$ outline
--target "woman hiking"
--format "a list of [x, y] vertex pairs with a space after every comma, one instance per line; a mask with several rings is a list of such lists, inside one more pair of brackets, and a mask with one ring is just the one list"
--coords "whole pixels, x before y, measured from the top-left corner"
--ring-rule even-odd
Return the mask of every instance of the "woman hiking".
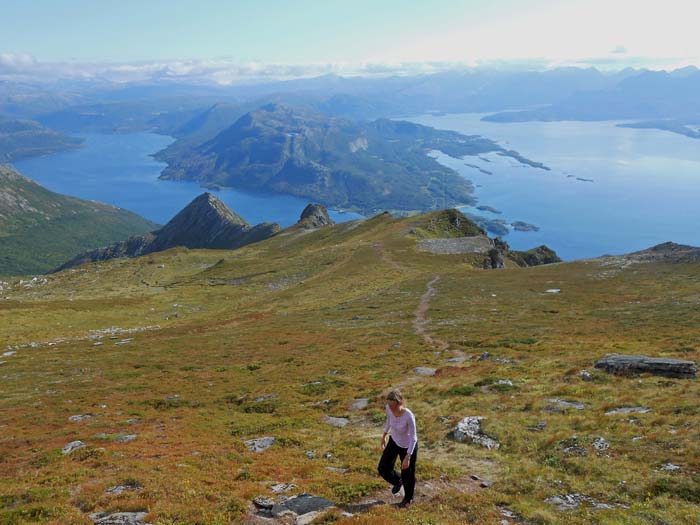
[[[417, 434], [414, 414], [405, 405], [405, 401], [399, 390], [391, 390], [386, 397], [386, 411], [387, 417], [381, 444], [383, 452], [378, 467], [378, 472], [392, 487], [392, 494], [397, 494], [403, 485], [404, 497], [398, 507], [407, 509], [411, 504], [414, 496], [415, 480], [415, 472], [418, 448], [417, 443]], [[397, 473], [394, 468], [397, 457], [401, 460], [401, 474]]]

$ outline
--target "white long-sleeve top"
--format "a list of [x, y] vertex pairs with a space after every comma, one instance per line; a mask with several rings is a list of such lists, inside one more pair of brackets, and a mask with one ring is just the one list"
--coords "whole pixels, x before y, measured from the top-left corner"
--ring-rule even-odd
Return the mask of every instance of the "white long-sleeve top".
[[402, 448], [406, 448], [409, 455], [412, 455], [417, 443], [417, 435], [416, 424], [414, 414], [408, 408], [404, 408], [403, 413], [397, 417], [391, 411], [388, 405], [385, 405], [387, 417], [384, 432], [388, 434], [391, 430], [391, 436], [395, 443]]

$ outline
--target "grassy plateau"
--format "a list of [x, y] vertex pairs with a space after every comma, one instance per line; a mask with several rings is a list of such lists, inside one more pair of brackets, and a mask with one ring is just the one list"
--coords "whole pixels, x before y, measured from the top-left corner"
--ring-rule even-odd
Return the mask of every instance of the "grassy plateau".
[[[287, 495], [306, 492], [327, 498], [346, 510], [378, 500], [386, 502], [351, 517], [332, 511], [313, 523], [420, 524], [503, 523], [564, 524], [697, 524], [700, 499], [699, 388], [697, 380], [611, 376], [592, 367], [609, 352], [698, 360], [700, 269], [699, 265], [622, 264], [591, 260], [537, 267], [482, 270], [478, 255], [437, 255], [417, 250], [416, 239], [429, 219], [424, 216], [396, 220], [385, 214], [363, 221], [342, 224], [310, 232], [292, 229], [236, 251], [177, 250], [89, 265], [30, 282], [2, 283], [0, 302], [0, 523], [90, 524], [90, 512], [145, 511], [150, 524], [271, 523], [255, 516], [251, 500], [257, 496], [275, 497], [269, 487], [280, 482], [297, 486]], [[419, 438], [416, 501], [408, 511], [394, 507], [398, 500], [376, 473], [384, 417], [383, 396], [391, 387], [400, 387], [417, 419]], [[482, 430], [501, 444], [497, 450], [454, 441], [449, 434], [465, 416], [483, 416]], [[587, 497], [576, 509], [563, 510], [545, 499], [573, 494]], [[243, 440], [273, 435], [275, 443], [262, 453], [251, 452]], [[648, 407], [647, 412], [606, 414], [618, 407]], [[343, 429], [326, 423], [327, 415], [351, 420]], [[67, 455], [60, 449], [76, 439], [87, 445]], [[414, 374], [416, 366], [437, 369], [433, 377]], [[106, 490], [119, 485], [142, 488], [114, 494]], [[352, 402], [367, 397], [368, 407], [353, 410]], [[583, 410], [560, 405], [557, 400], [582, 403]], [[579, 373], [585, 368], [592, 376], [585, 382]]]

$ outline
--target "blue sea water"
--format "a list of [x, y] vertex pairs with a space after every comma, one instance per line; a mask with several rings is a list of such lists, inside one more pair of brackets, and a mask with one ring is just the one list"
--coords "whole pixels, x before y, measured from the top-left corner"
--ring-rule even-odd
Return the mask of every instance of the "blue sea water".
[[[700, 246], [700, 141], [661, 130], [618, 128], [615, 122], [560, 122], [500, 123], [482, 122], [479, 114], [452, 115], [420, 116], [410, 120], [437, 128], [454, 130], [469, 135], [480, 135], [496, 141], [505, 148], [515, 150], [529, 159], [544, 163], [551, 171], [533, 168], [494, 154], [457, 159], [435, 152], [439, 161], [457, 171], [475, 184], [478, 204], [491, 206], [501, 211], [499, 215], [468, 208], [463, 210], [490, 218], [503, 218], [506, 222], [523, 221], [540, 227], [538, 232], [512, 232], [503, 238], [515, 249], [526, 249], [545, 243], [566, 260], [636, 251], [666, 241]], [[488, 175], [466, 164], [472, 164], [492, 173]]]
[[[276, 222], [285, 227], [297, 222], [308, 200], [286, 195], [255, 194], [232, 190], [206, 190], [195, 183], [158, 180], [159, 174], [166, 165], [153, 159], [150, 155], [168, 146], [174, 139], [148, 132], [122, 135], [100, 134], [85, 134], [85, 144], [83, 148], [45, 157], [29, 159], [15, 163], [17, 170], [52, 191], [81, 198], [105, 202], [134, 212], [159, 224], [164, 224], [203, 191], [211, 191], [239, 215], [252, 224], [263, 222]], [[362, 217], [359, 214], [329, 210], [329, 214], [337, 223]]]
[[[522, 221], [539, 226], [538, 232], [511, 231], [505, 238], [515, 249], [526, 249], [545, 243], [566, 260], [639, 250], [668, 240], [700, 246], [700, 141], [660, 130], [617, 128], [614, 122], [543, 122], [506, 124], [481, 122], [478, 114], [415, 117], [411, 120], [438, 128], [484, 136], [550, 167], [551, 171], [533, 168], [494, 154], [457, 159], [435, 152], [439, 161], [456, 170], [475, 184], [478, 204], [492, 206], [503, 213], [497, 214], [470, 209], [464, 211], [507, 222]], [[204, 190], [195, 183], [157, 180], [164, 165], [149, 156], [171, 143], [172, 138], [146, 133], [125, 135], [86, 134], [85, 148], [15, 163], [18, 170], [53, 191], [110, 203], [135, 212], [158, 223], [164, 224]], [[232, 209], [252, 224], [267, 221], [287, 226], [296, 222], [308, 201], [293, 196], [253, 194], [231, 190], [215, 192]], [[331, 211], [331, 216], [338, 222], [359, 218], [357, 214]], [[477, 165], [489, 175], [466, 164]]]

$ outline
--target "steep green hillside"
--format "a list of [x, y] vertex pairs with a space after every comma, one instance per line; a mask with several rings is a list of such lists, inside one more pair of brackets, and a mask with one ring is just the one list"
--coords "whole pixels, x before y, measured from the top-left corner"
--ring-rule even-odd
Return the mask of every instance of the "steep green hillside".
[[[213, 138], [191, 148], [184, 138], [159, 154], [158, 158], [168, 163], [161, 177], [176, 180], [194, 180], [206, 186], [229, 187], [251, 191], [293, 194], [335, 207], [358, 210], [367, 216], [386, 209], [407, 212], [424, 211], [436, 208], [438, 203], [443, 207], [474, 202], [471, 184], [456, 172], [441, 165], [428, 154], [434, 149], [456, 157], [494, 152], [537, 167], [546, 168], [498, 145], [488, 139], [435, 129], [407, 122], [383, 119], [361, 123], [327, 117], [304, 110], [269, 104], [246, 114]], [[212, 108], [209, 113], [212, 119], [223, 112], [223, 108]], [[203, 123], [212, 122], [203, 116]]]
[[[617, 377], [592, 368], [596, 361], [611, 352], [698, 360], [700, 266], [655, 262], [640, 255], [525, 268], [481, 270], [482, 255], [466, 253], [436, 255], [419, 247], [438, 232], [456, 233], [443, 213], [397, 220], [384, 213], [371, 219], [310, 230], [295, 226], [265, 241], [233, 251], [171, 250], [142, 257], [95, 264], [49, 276], [47, 282], [3, 284], [0, 293], [2, 351], [0, 405], [0, 523], [91, 524], [90, 512], [143, 511], [146, 522], [160, 524], [292, 523], [258, 518], [252, 500], [260, 495], [277, 500], [306, 492], [327, 498], [356, 517], [332, 513], [314, 523], [410, 524], [519, 523], [583, 525], [588, 524], [696, 523], [699, 503], [698, 380], [650, 376]], [[400, 501], [375, 474], [384, 419], [383, 396], [390, 387], [401, 387], [418, 420], [419, 446], [417, 498], [411, 510], [401, 511], [391, 504]], [[501, 443], [497, 450], [449, 438], [460, 418], [480, 415], [483, 432]], [[250, 451], [245, 441], [266, 436], [276, 440], [263, 452]], [[77, 439], [86, 445], [66, 455], [60, 449]], [[337, 428], [329, 417], [348, 418], [345, 428]], [[558, 509], [567, 500], [574, 509]]]
[[133, 213], [108, 205], [53, 193], [21, 175], [9, 166], [0, 166], [0, 275], [19, 275], [45, 272], [57, 266], [78, 253], [155, 229], [157, 225]]

